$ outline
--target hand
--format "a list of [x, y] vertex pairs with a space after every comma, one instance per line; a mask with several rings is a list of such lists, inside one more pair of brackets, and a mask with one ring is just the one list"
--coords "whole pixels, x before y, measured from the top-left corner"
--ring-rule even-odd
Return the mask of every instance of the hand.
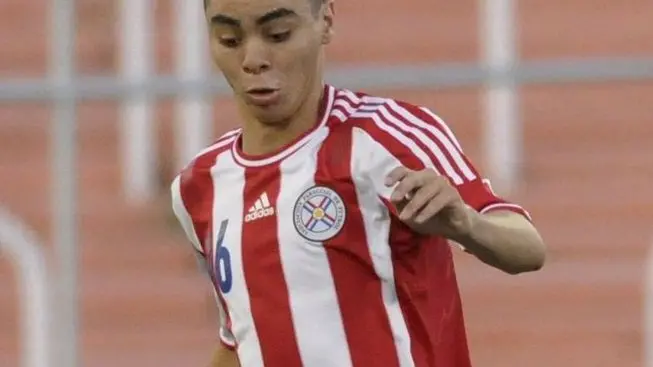
[[473, 211], [464, 202], [455, 188], [450, 184], [448, 179], [439, 175], [432, 169], [426, 169], [419, 171], [410, 170], [404, 167], [398, 167], [390, 172], [385, 181], [386, 186], [391, 187], [396, 185], [390, 199], [396, 206], [399, 213], [399, 219], [421, 234], [440, 235], [453, 240], [457, 240], [468, 236], [472, 229]]

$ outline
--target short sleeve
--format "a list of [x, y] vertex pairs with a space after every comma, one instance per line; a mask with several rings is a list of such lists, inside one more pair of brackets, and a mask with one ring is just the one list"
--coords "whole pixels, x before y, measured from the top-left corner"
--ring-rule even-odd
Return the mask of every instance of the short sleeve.
[[481, 213], [502, 210], [512, 211], [523, 215], [530, 220], [530, 214], [520, 206], [507, 201], [494, 193], [488, 180], [481, 175], [463, 151], [461, 146], [451, 130], [444, 121], [429, 110], [386, 100], [385, 104], [378, 108], [379, 113], [354, 129], [353, 136], [354, 149], [358, 166], [369, 175], [376, 191], [390, 208], [389, 199], [394, 188], [384, 186], [385, 177], [396, 167], [403, 166], [415, 170], [429, 168], [446, 177], [456, 188], [467, 205]]
[[181, 180], [182, 182], [182, 173], [176, 177], [171, 185], [171, 194], [172, 208], [175, 216], [178, 222], [181, 226], [187, 238], [191, 243], [196, 251], [197, 252], [203, 255], [203, 250], [200, 242], [195, 230], [191, 216], [187, 208], [182, 195]]

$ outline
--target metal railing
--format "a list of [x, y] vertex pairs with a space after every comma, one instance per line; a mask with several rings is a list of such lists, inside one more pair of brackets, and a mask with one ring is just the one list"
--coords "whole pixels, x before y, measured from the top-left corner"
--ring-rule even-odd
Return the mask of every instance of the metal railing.
[[643, 323], [642, 346], [643, 367], [653, 367], [653, 235], [652, 237], [645, 264], [645, 272], [642, 291], [643, 297]]
[[8, 255], [16, 270], [18, 281], [19, 302], [21, 315], [22, 367], [52, 367], [51, 361], [50, 334], [50, 313], [51, 307], [49, 295], [48, 270], [42, 249], [34, 233], [27, 228], [16, 218], [0, 207], [0, 257], [4, 254]]
[[[210, 115], [207, 97], [229, 93], [229, 87], [220, 76], [209, 76], [206, 56], [201, 1], [176, 0], [176, 68], [174, 76], [156, 76], [152, 74], [151, 42], [146, 41], [153, 31], [150, 11], [153, 0], [122, 0], [121, 76], [76, 76], [73, 57], [75, 32], [75, 0], [51, 0], [51, 79], [16, 79], [0, 81], [0, 103], [31, 101], [54, 102], [52, 171], [54, 183], [53, 194], [54, 215], [53, 219], [54, 243], [57, 259], [57, 347], [57, 367], [77, 367], [77, 223], [75, 219], [76, 193], [76, 103], [90, 99], [114, 99], [123, 102], [121, 121], [123, 183], [126, 197], [134, 200], [146, 197], [154, 183], [155, 145], [150, 99], [173, 95], [178, 99], [175, 134], [177, 138], [177, 165], [189, 159], [210, 136]], [[515, 47], [515, 0], [480, 0], [483, 26], [479, 27], [484, 58], [478, 63], [385, 67], [348, 67], [329, 70], [326, 77], [333, 84], [353, 89], [386, 88], [415, 88], [486, 87], [485, 145], [490, 177], [500, 181], [498, 186], [509, 186], [517, 177], [521, 140], [517, 110], [518, 103], [515, 89], [521, 84], [653, 79], [653, 59], [567, 60], [518, 62]], [[32, 326], [41, 319], [33, 309], [28, 309]], [[36, 335], [31, 348], [48, 348], [38, 344], [43, 336]], [[22, 282], [21, 292], [31, 295], [30, 285]], [[39, 255], [23, 255], [32, 258], [27, 262], [36, 263]], [[27, 354], [30, 359], [45, 354]]]

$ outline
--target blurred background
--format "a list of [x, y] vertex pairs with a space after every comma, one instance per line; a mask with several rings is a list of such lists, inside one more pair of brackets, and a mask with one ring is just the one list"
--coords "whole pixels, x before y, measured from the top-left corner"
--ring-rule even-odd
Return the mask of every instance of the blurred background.
[[[358, 0], [337, 2], [336, 40], [329, 48], [329, 80], [336, 85], [406, 100], [432, 108], [449, 123], [469, 155], [481, 169], [501, 184], [498, 191], [528, 208], [550, 247], [549, 261], [541, 272], [516, 277], [506, 276], [464, 255], [455, 254], [474, 366], [493, 367], [524, 366], [622, 367], [645, 366], [645, 289], [647, 253], [653, 239], [653, 8], [651, 0], [514, 0], [514, 30], [505, 14], [510, 1], [432, 0]], [[0, 367], [20, 366], [24, 353], [39, 367], [39, 351], [48, 345], [57, 367], [206, 366], [216, 339], [216, 316], [208, 283], [199, 272], [189, 246], [171, 217], [168, 186], [180, 164], [216, 136], [239, 123], [225, 86], [217, 75], [210, 79], [200, 0], [78, 0], [72, 8], [67, 0], [1, 0], [0, 5], [0, 206], [2, 210], [0, 230]], [[24, 334], [23, 319], [35, 321], [31, 330], [45, 330], [39, 319], [29, 319], [28, 309], [39, 315], [39, 275], [48, 282], [54, 344], [40, 345], [39, 334]], [[64, 88], [72, 76], [64, 61], [72, 57], [78, 90]], [[75, 24], [75, 41], [67, 47], [66, 32]], [[78, 325], [76, 346], [69, 324], [76, 316]], [[130, 90], [124, 83], [153, 82]], [[35, 277], [23, 283], [19, 268]], [[514, 66], [517, 58], [520, 65], [507, 74], [495, 71]], [[76, 350], [79, 356], [77, 365], [66, 354]], [[16, 267], [20, 259], [32, 259], [28, 267]], [[78, 98], [74, 113], [70, 113], [72, 94]], [[39, 252], [23, 242], [29, 236]], [[487, 75], [484, 65], [500, 68]], [[47, 267], [37, 262], [42, 251]], [[74, 23], [65, 17], [74, 12]], [[520, 87], [509, 88], [516, 79]]]

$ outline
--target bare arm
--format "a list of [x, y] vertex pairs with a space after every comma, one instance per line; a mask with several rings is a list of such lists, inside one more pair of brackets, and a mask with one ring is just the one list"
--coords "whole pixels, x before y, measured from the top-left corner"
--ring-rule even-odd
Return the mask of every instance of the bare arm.
[[220, 342], [214, 353], [212, 361], [210, 367], [240, 367], [240, 365], [236, 352], [232, 350], [227, 348]]
[[389, 199], [396, 204], [399, 219], [421, 234], [442, 236], [457, 242], [483, 262], [510, 274], [539, 270], [543, 266], [545, 258], [545, 246], [537, 230], [524, 215], [506, 210], [498, 210], [483, 214], [466, 204], [459, 191], [450, 184], [449, 180], [439, 175], [431, 169], [412, 171], [403, 167], [398, 167], [391, 172], [385, 184], [395, 189]]
[[453, 239], [462, 245], [468, 251], [485, 263], [508, 273], [513, 274], [538, 270], [543, 266], [545, 259], [545, 245], [537, 230], [526, 218], [517, 213], [505, 211], [499, 211], [485, 214], [472, 213], [471, 229], [466, 236]]

